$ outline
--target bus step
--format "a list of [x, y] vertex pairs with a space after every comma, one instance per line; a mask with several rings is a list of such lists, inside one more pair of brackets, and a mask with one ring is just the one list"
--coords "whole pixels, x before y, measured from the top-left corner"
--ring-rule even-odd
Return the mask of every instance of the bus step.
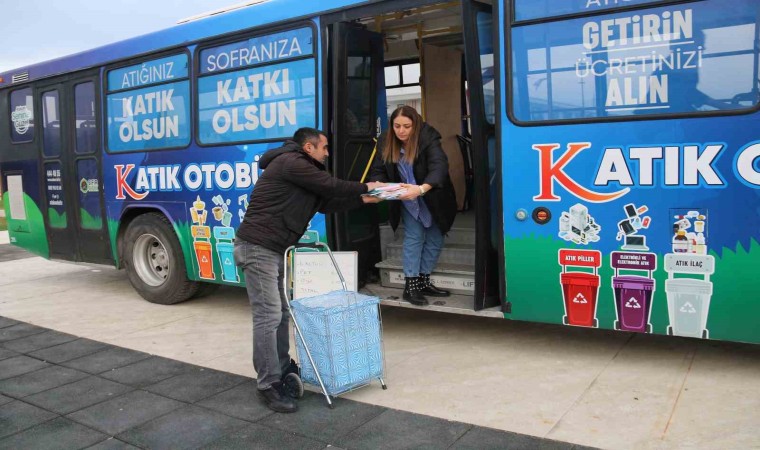
[[[472, 266], [474, 267], [476, 259], [475, 257], [476, 253], [474, 246], [469, 244], [452, 244], [446, 241], [439, 257], [438, 264], [446, 263]], [[393, 242], [386, 245], [385, 259], [396, 260], [402, 261], [403, 257], [403, 242]]]
[[[436, 286], [443, 289], [450, 290], [452, 294], [469, 295], [474, 295], [474, 265], [443, 263], [439, 262], [435, 269], [431, 275], [431, 279]], [[405, 284], [405, 278], [403, 272], [403, 266], [400, 259], [394, 260], [387, 260], [377, 263], [376, 266], [380, 271], [381, 285], [385, 287], [403, 288]]]

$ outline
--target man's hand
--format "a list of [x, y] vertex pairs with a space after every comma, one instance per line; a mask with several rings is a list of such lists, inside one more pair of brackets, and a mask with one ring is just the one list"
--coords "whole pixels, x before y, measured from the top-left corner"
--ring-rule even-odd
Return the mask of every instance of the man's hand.
[[366, 183], [368, 190], [368, 191], [372, 191], [372, 190], [386, 185], [386, 183], [378, 182], [369, 182], [367, 183]]
[[366, 204], [374, 203], [378, 203], [384, 200], [381, 199], [381, 198], [368, 195], [362, 195], [361, 197], [363, 202]]

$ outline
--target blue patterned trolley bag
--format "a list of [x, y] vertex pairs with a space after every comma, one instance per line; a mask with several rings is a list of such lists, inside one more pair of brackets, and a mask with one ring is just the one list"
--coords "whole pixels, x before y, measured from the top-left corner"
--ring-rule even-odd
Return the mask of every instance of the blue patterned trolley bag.
[[[320, 387], [327, 400], [328, 406], [333, 407], [330, 396], [335, 396], [368, 384], [374, 379], [378, 379], [383, 389], [387, 388], [384, 382], [384, 365], [382, 331], [382, 324], [378, 297], [370, 296], [347, 290], [344, 278], [328, 246], [320, 242], [306, 245], [302, 244], [288, 248], [285, 253], [285, 265], [288, 269], [283, 280], [296, 335], [296, 353], [301, 365], [301, 381]], [[290, 300], [289, 279], [293, 266], [296, 249], [301, 247], [321, 247], [326, 250], [341, 281], [343, 289], [311, 297]]]

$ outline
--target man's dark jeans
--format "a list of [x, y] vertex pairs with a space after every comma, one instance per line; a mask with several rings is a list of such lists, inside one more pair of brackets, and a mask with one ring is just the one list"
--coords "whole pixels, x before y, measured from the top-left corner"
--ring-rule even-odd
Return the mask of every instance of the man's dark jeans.
[[235, 263], [244, 270], [247, 290], [252, 310], [253, 328], [253, 364], [257, 374], [258, 390], [265, 390], [280, 381], [282, 372], [290, 365], [289, 346], [289, 315], [282, 283], [284, 266], [283, 255], [257, 245], [239, 239], [235, 241], [234, 253]]

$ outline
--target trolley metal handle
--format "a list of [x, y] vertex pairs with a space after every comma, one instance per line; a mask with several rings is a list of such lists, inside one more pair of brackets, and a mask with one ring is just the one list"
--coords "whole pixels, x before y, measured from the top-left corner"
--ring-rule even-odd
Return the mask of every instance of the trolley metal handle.
[[[315, 242], [313, 243], [299, 243], [287, 248], [284, 254], [284, 267], [288, 268], [288, 255], [293, 251], [293, 260], [291, 269], [295, 269], [295, 256], [297, 248], [313, 248], [317, 249], [321, 248], [326, 250], [337, 273], [341, 282], [342, 290], [347, 291], [347, 285], [344, 277], [335, 259], [333, 254], [328, 245], [322, 242]], [[290, 303], [290, 292], [288, 288], [290, 285], [289, 281], [290, 281], [291, 270], [284, 270], [284, 274], [283, 281], [286, 299]]]

